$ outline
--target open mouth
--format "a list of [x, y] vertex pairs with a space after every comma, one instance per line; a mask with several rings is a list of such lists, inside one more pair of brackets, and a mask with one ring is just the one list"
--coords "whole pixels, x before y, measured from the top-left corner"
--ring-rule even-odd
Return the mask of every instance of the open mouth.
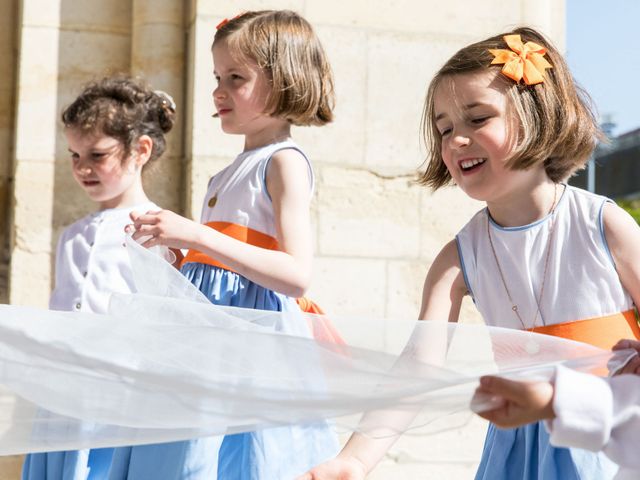
[[466, 173], [473, 171], [478, 168], [486, 162], [486, 158], [475, 158], [471, 159], [466, 159], [459, 162], [459, 165], [462, 171]]
[[82, 182], [84, 186], [88, 187], [92, 187], [98, 185], [100, 182], [96, 180], [83, 180]]
[[222, 116], [232, 111], [228, 108], [221, 108], [220, 110], [219, 108], [217, 112], [219, 116]]

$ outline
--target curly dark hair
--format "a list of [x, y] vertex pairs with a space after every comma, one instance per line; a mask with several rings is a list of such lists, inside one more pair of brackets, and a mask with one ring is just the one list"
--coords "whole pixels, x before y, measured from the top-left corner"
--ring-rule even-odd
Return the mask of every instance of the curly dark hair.
[[115, 75], [87, 85], [82, 92], [62, 113], [62, 120], [66, 128], [78, 129], [83, 132], [90, 133], [99, 132], [112, 137], [123, 143], [125, 153], [123, 160], [130, 154], [132, 148], [141, 136], [146, 135], [152, 139], [153, 145], [149, 162], [159, 158], [164, 152], [166, 148], [165, 134], [172, 129], [175, 119], [175, 104], [169, 95], [161, 91], [154, 91], [142, 80], [122, 75]]

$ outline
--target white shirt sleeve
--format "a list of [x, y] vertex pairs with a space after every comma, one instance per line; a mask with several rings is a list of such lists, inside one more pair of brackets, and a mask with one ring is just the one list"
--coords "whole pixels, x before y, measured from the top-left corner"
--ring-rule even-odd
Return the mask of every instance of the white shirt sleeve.
[[593, 451], [602, 451], [615, 462], [622, 466], [636, 469], [640, 468], [640, 456], [637, 451], [640, 440], [640, 376], [632, 375], [622, 375], [611, 378], [602, 378], [582, 373], [563, 367], [557, 367], [555, 381], [554, 411], [557, 417], [552, 421], [545, 422], [551, 435], [550, 440], [552, 445], [587, 449]]

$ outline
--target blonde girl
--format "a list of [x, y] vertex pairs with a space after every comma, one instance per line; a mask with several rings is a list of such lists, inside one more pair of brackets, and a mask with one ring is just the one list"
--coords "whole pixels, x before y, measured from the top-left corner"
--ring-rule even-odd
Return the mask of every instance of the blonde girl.
[[[288, 11], [259, 11], [245, 13], [219, 24], [212, 47], [214, 77], [218, 85], [213, 92], [213, 102], [224, 133], [244, 135], [244, 149], [233, 162], [210, 180], [199, 224], [167, 210], [132, 214], [136, 239], [150, 236], [145, 246], [159, 245], [190, 250], [182, 262], [181, 272], [215, 304], [265, 310], [298, 311], [295, 298], [300, 297], [309, 285], [312, 257], [309, 211], [314, 179], [310, 163], [303, 151], [291, 138], [291, 125], [324, 125], [332, 120], [333, 86], [330, 68], [320, 43], [308, 22], [295, 13]], [[323, 421], [317, 424], [275, 428], [260, 431], [185, 442], [121, 449], [117, 454], [117, 479], [287, 479], [299, 475], [316, 463], [334, 455], [337, 450], [336, 439]]]
[[[487, 324], [557, 335], [609, 348], [620, 338], [639, 337], [634, 308], [640, 300], [640, 229], [625, 212], [608, 199], [567, 185], [566, 179], [585, 164], [599, 137], [599, 128], [585, 98], [575, 84], [562, 56], [542, 34], [529, 28], [519, 28], [463, 48], [447, 61], [430, 83], [423, 119], [430, 158], [421, 182], [435, 189], [454, 183], [471, 197], [487, 203], [441, 251], [430, 269], [425, 282], [420, 318], [458, 320], [462, 298], [470, 294]], [[534, 423], [514, 430], [499, 430], [490, 424], [476, 479], [496, 480], [567, 480], [612, 478], [618, 467], [601, 454], [551, 446], [543, 423]], [[359, 479], [371, 470], [394, 439], [378, 442], [355, 433], [336, 459], [312, 470], [303, 479]]]

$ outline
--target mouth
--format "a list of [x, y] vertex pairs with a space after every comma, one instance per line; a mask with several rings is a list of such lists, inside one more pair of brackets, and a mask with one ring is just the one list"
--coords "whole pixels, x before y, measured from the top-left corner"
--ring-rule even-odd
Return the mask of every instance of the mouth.
[[486, 162], [486, 158], [469, 158], [458, 161], [458, 164], [463, 173], [469, 173], [476, 170], [482, 166]]
[[82, 180], [82, 182], [83, 186], [88, 187], [93, 187], [99, 185], [100, 182], [96, 180]]
[[233, 110], [229, 108], [219, 108], [217, 111], [218, 116], [223, 116], [231, 112]]

